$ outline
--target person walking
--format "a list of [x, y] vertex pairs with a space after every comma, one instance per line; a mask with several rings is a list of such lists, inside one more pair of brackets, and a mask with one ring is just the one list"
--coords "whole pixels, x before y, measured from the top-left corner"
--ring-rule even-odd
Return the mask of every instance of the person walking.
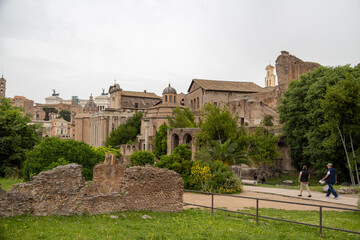
[[309, 188], [309, 184], [310, 174], [307, 169], [307, 167], [308, 166], [304, 165], [301, 172], [300, 172], [298, 181], [300, 184], [300, 194], [297, 196], [302, 196], [303, 186], [305, 186], [309, 194], [308, 197], [311, 197], [311, 194]]
[[328, 183], [329, 188], [327, 192], [326, 197], [329, 198], [331, 193], [334, 195], [334, 199], [339, 199], [339, 197], [338, 193], [334, 190], [333, 185], [337, 183], [337, 179], [336, 170], [333, 168], [331, 163], [327, 163], [328, 171], [325, 177], [320, 180], [322, 181], [326, 180], [327, 185]]

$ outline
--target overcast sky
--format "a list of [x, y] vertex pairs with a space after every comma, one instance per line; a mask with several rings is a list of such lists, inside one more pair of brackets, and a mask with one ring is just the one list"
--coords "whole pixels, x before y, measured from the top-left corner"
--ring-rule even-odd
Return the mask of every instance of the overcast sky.
[[136, 91], [146, 90], [160, 95], [169, 82], [180, 92], [186, 93], [192, 79], [196, 78], [222, 80], [250, 81], [264, 87], [265, 66], [274, 63], [281, 50], [286, 50], [305, 61], [314, 61], [326, 66], [333, 66], [349, 64], [353, 66], [360, 63], [360, 0], [341, 1], [325, 0], [296, 1], [284, 0], [202, 0], [64, 0], [0, 0], [0, 69], [7, 81], [7, 97], [21, 95], [40, 103], [56, 89], [64, 99], [69, 99], [73, 96], [78, 96], [82, 99], [88, 99], [91, 92], [94, 96], [100, 95], [102, 88], [108, 89], [114, 82], [115, 77], [123, 90]]

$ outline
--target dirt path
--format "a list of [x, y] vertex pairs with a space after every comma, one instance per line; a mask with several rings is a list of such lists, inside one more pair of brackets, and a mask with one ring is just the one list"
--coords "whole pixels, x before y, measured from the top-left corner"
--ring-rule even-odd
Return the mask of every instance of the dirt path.
[[[322, 202], [311, 200], [304, 200], [299, 198], [282, 196], [270, 194], [247, 191], [242, 192], [239, 196], [252, 197], [267, 199], [277, 200], [300, 203], [315, 204], [319, 205], [341, 207], [353, 209], [357, 208], [353, 206], [346, 206], [339, 204], [334, 203]], [[214, 207], [221, 208], [225, 208], [229, 210], [240, 210], [252, 207], [256, 207], [256, 200], [250, 199], [238, 198], [222, 196], [214, 196]], [[319, 210], [319, 207], [315, 207], [282, 203], [263, 201], [259, 200], [259, 208], [271, 208], [289, 210]], [[202, 194], [190, 193], [186, 192], [184, 195], [184, 203], [192, 203], [211, 207], [211, 196]], [[184, 209], [193, 208], [195, 206], [185, 206]], [[335, 209], [323, 208], [324, 211], [334, 210]]]

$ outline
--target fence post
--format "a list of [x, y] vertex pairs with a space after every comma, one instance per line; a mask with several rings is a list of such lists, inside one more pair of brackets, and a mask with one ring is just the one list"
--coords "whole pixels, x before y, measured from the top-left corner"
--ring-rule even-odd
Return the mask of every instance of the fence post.
[[320, 206], [320, 237], [322, 237], [322, 206]]
[[259, 214], [258, 216], [258, 211], [259, 205], [258, 207], [259, 203], [259, 199], [256, 199], [256, 223], [258, 226], [258, 218]]
[[212, 198], [211, 202], [211, 206], [212, 214], [213, 216], [213, 212], [214, 200], [214, 196], [212, 192], [211, 194], [211, 198]]

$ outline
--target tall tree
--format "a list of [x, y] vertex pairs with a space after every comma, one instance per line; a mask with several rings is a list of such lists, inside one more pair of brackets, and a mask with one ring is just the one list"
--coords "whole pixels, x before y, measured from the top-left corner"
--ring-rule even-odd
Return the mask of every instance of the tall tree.
[[111, 132], [105, 143], [106, 146], [111, 146], [115, 147], [120, 145], [123, 144], [131, 143], [135, 142], [137, 136], [140, 132], [141, 123], [141, 119], [143, 115], [142, 112], [137, 112], [124, 124], [122, 124], [117, 128]]
[[196, 127], [196, 125], [194, 115], [190, 110], [191, 109], [187, 108], [182, 109], [179, 107], [177, 107], [177, 108], [173, 110], [174, 117], [173, 118], [168, 116], [169, 127], [172, 128], [192, 128]]
[[50, 115], [50, 113], [58, 113], [58, 110], [56, 108], [50, 107], [44, 107], [43, 109], [45, 113], [45, 117], [44, 119], [45, 121], [49, 121]]
[[[345, 153], [352, 185], [355, 185], [355, 180], [353, 174], [353, 167], [355, 168], [358, 185], [360, 182], [356, 159], [352, 134], [360, 131], [359, 123], [360, 121], [360, 81], [355, 81], [352, 75], [347, 75], [345, 79], [338, 82], [333, 86], [328, 88], [321, 105], [324, 111], [325, 122], [323, 127], [331, 131], [331, 133], [339, 136], [344, 148]], [[350, 154], [348, 150], [347, 141], [349, 141], [353, 156], [353, 163], [351, 163]]]
[[14, 166], [20, 169], [25, 158], [25, 153], [39, 143], [41, 139], [41, 134], [40, 132], [41, 126], [34, 124], [32, 125], [28, 123], [32, 122], [28, 116], [24, 116], [20, 108], [15, 107], [10, 104], [10, 100], [6, 98], [0, 98], [0, 176], [11, 175]]
[[64, 119], [65, 120], [69, 122], [71, 121], [71, 112], [66, 110], [61, 110], [59, 113], [59, 117]]
[[[328, 128], [322, 127], [327, 122], [324, 109], [321, 105], [328, 88], [333, 86], [340, 81], [345, 80], [350, 74], [356, 82], [360, 80], [360, 68], [353, 68], [349, 66], [333, 67], [321, 67], [309, 73], [300, 76], [300, 80], [294, 80], [289, 84], [289, 89], [281, 100], [282, 104], [279, 106], [280, 118], [281, 122], [284, 123], [283, 131], [286, 138], [285, 139], [291, 150], [290, 155], [293, 160], [295, 166], [299, 168], [304, 164], [309, 164], [314, 166], [317, 170], [322, 172], [327, 162], [332, 162], [337, 169], [340, 180], [344, 180], [349, 177], [349, 171], [343, 162], [346, 161], [346, 156], [342, 142], [337, 140], [339, 135], [334, 135]], [[354, 133], [354, 138], [360, 135]], [[355, 150], [359, 146], [356, 143]], [[358, 142], [358, 139], [353, 141]]]
[[232, 117], [228, 109], [225, 107], [222, 109], [219, 107], [209, 103], [210, 104], [204, 105], [202, 112], [203, 118], [203, 122], [200, 126], [201, 130], [196, 137], [196, 141], [197, 145], [208, 145], [211, 140], [220, 140], [221, 143], [223, 143], [228, 139], [235, 140], [237, 136], [237, 119]]
[[159, 127], [158, 131], [156, 131], [154, 139], [154, 150], [153, 152], [159, 160], [162, 155], [166, 155], [167, 153], [167, 131], [169, 127], [167, 126], [165, 122]]

